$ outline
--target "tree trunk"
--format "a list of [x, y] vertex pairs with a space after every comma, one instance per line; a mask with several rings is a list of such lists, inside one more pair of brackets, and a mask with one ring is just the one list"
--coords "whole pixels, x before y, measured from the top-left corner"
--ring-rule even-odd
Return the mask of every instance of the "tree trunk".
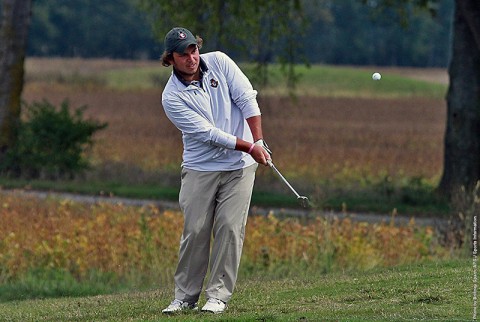
[[21, 96], [23, 87], [24, 75], [24, 64], [28, 30], [31, 16], [31, 0], [2, 0], [0, 11], [0, 115], [0, 159], [8, 148], [12, 146], [16, 139], [17, 127], [20, 119], [21, 103]]
[[444, 167], [443, 174], [439, 188], [440, 192], [451, 198], [460, 192], [462, 186], [469, 190], [473, 188], [480, 177], [480, 0], [456, 0], [453, 28], [453, 35], [452, 54], [449, 69], [450, 84], [447, 95], [447, 122], [445, 138]]

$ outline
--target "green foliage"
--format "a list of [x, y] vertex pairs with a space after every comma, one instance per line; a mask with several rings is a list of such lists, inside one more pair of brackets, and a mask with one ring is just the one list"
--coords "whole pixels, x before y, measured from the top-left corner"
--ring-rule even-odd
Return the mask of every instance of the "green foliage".
[[93, 144], [92, 137], [95, 132], [105, 128], [108, 124], [83, 119], [83, 112], [87, 106], [80, 107], [70, 114], [69, 103], [65, 100], [58, 109], [47, 100], [36, 102], [25, 106], [27, 114], [27, 121], [22, 121], [19, 127], [18, 139], [15, 145], [7, 151], [6, 158], [0, 162], [0, 171], [16, 177], [57, 179], [62, 178], [71, 178], [76, 174], [87, 168], [89, 164], [84, 155], [86, 149]]
[[379, 14], [384, 12], [389, 9], [393, 9], [398, 17], [398, 19], [402, 26], [407, 26], [410, 22], [409, 18], [412, 16], [412, 13], [420, 11], [428, 11], [430, 15], [434, 16], [438, 13], [439, 7], [441, 0], [383, 0], [377, 1], [359, 0], [364, 4], [370, 7]]
[[[448, 56], [450, 45], [449, 33], [453, 8], [453, 2], [448, 0], [441, 0], [437, 14], [434, 18], [427, 13], [416, 8], [412, 3], [408, 12], [400, 13], [400, 8], [390, 6], [383, 1], [370, 1], [347, 0], [332, 2], [329, 8], [329, 15], [328, 19], [311, 18], [312, 22], [308, 35], [309, 44], [306, 54], [310, 62], [322, 62], [330, 64], [357, 65], [430, 66], [446, 66], [448, 62]], [[400, 7], [401, 1], [396, 1]], [[363, 6], [362, 2], [368, 3]]]
[[[297, 0], [282, 1], [281, 5], [275, 0], [262, 1], [252, 0], [239, 1], [235, 0], [185, 0], [176, 2], [155, 0], [140, 0], [141, 7], [153, 17], [153, 26], [157, 39], [162, 40], [167, 32], [174, 26], [183, 26], [189, 28], [193, 33], [205, 37], [207, 49], [224, 50], [228, 48], [241, 54], [242, 58], [255, 61], [257, 65], [257, 72], [253, 81], [261, 86], [268, 83], [268, 65], [274, 57], [278, 58], [282, 65], [293, 65], [299, 53], [298, 49], [301, 45], [298, 41], [298, 34], [302, 32], [306, 26], [303, 10], [303, 1]], [[294, 81], [296, 75], [293, 69], [286, 69], [284, 74], [288, 80]], [[276, 51], [280, 44], [287, 50]]]
[[[228, 1], [184, 0], [172, 2], [156, 0], [129, 0], [107, 1], [79, 0], [36, 0], [33, 4], [32, 25], [30, 29], [28, 54], [34, 56], [56, 56], [134, 58], [156, 58], [160, 56], [165, 33], [175, 25], [182, 25], [205, 38], [205, 50], [223, 50], [236, 59], [258, 63], [254, 81], [262, 83], [267, 76], [273, 80], [266, 65], [275, 62], [291, 67], [291, 62], [299, 63], [307, 60], [312, 63], [376, 65], [427, 66], [447, 66], [450, 41], [449, 34], [454, 3], [450, 0], [380, 1], [354, 0], [335, 1], [317, 0], [263, 1]], [[294, 84], [297, 70], [285, 67], [283, 75]], [[433, 17], [425, 11], [431, 11], [437, 13]]]
[[154, 58], [156, 45], [144, 13], [137, 8], [134, 0], [99, 1], [93, 0], [34, 0], [33, 5], [32, 24], [29, 37], [29, 49], [28, 54], [38, 56], [65, 56], [131, 58]]

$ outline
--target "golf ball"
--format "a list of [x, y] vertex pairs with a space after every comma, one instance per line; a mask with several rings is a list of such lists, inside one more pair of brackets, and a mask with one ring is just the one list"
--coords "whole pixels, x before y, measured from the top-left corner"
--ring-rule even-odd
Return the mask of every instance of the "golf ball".
[[381, 78], [381, 74], [377, 72], [375, 72], [374, 74], [373, 72], [372, 79], [375, 80], [380, 80]]

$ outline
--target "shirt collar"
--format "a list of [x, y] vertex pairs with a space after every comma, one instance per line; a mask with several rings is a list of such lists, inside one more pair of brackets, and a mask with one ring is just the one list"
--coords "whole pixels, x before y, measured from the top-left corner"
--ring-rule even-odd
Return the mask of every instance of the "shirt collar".
[[208, 69], [207, 65], [204, 60], [200, 57], [200, 80], [198, 81], [187, 81], [177, 72], [175, 68], [173, 68], [173, 72], [177, 78], [178, 79], [179, 79], [181, 83], [187, 87], [191, 85], [194, 85], [198, 87], [202, 87], [202, 81], [204, 73], [205, 73], [209, 70]]

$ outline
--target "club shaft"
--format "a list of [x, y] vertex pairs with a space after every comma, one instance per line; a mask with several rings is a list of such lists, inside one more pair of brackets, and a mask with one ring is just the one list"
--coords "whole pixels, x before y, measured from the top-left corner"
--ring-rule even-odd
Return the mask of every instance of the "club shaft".
[[290, 189], [296, 196], [297, 198], [301, 198], [301, 197], [296, 191], [284, 177], [280, 172], [275, 166], [271, 160], [269, 160], [267, 161], [269, 165], [276, 173], [282, 180]]

